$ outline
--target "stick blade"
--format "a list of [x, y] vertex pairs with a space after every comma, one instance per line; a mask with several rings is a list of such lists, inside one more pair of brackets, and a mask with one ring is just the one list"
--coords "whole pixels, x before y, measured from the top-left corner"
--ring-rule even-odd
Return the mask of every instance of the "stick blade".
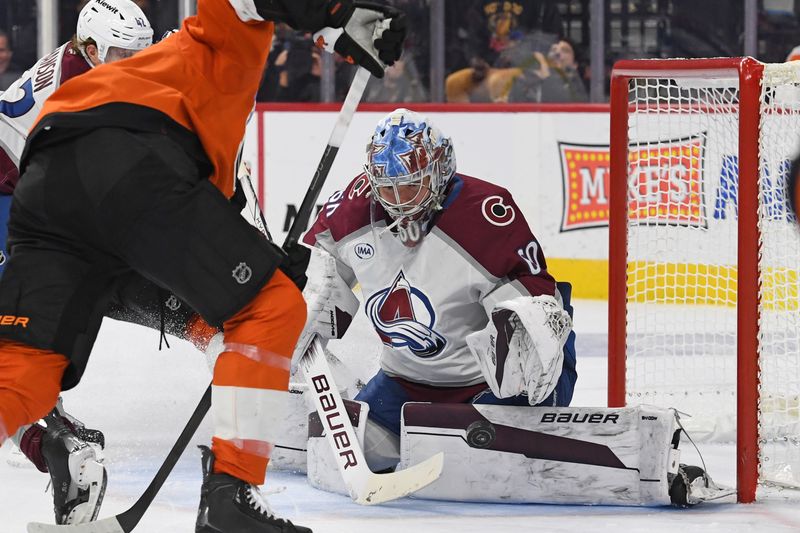
[[442, 471], [444, 454], [440, 452], [428, 459], [409, 468], [388, 474], [373, 474], [367, 478], [360, 492], [360, 496], [355, 498], [355, 502], [362, 505], [376, 505], [404, 497], [428, 485], [440, 477]]
[[96, 521], [82, 524], [64, 525], [58, 525], [32, 522], [27, 525], [27, 533], [128, 533], [124, 528], [123, 530], [116, 516]]

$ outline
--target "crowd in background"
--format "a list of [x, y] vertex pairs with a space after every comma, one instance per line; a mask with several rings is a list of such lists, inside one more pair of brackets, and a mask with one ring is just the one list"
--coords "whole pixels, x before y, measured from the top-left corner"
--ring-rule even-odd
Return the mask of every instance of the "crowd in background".
[[[444, 0], [444, 97], [447, 102], [585, 102], [589, 100], [589, 0]], [[742, 5], [724, 0], [606, 0], [605, 76], [615, 60], [624, 57], [705, 57], [742, 55]], [[431, 0], [384, 0], [403, 10], [409, 20], [410, 34], [402, 60], [388, 70], [383, 80], [371, 79], [364, 98], [366, 102], [422, 102], [431, 100]], [[323, 57], [308, 37], [282, 24], [278, 26], [257, 100], [279, 102], [314, 102], [322, 100]], [[0, 91], [38, 59], [36, 47], [36, 2], [29, 0], [4, 0], [5, 7], [0, 7]], [[759, 60], [781, 61], [796, 43], [790, 41], [800, 34], [800, 0], [759, 1]], [[178, 25], [178, 0], [135, 0], [149, 17], [156, 37]], [[59, 39], [66, 42], [74, 31], [77, 14], [86, 0], [59, 0]], [[334, 56], [334, 100], [343, 100], [355, 69]]]

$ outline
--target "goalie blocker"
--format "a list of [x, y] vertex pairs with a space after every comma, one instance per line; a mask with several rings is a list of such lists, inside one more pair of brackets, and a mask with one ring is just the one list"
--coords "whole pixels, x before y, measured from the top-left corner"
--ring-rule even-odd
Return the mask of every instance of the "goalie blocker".
[[[675, 410], [647, 406], [621, 409], [589, 408], [558, 408], [457, 404], [406, 403], [403, 407], [400, 470], [439, 452], [444, 452], [444, 468], [438, 480], [416, 492], [413, 497], [457, 501], [650, 506], [671, 505], [686, 506], [735, 494], [735, 490], [718, 487], [701, 468], [680, 464], [678, 447], [680, 431]], [[326, 449], [319, 422], [310, 425], [308, 464], [309, 481], [314, 487], [346, 494], [340, 479], [335, 476], [335, 464], [330, 450]], [[364, 403], [352, 401], [348, 408], [363, 446]]]

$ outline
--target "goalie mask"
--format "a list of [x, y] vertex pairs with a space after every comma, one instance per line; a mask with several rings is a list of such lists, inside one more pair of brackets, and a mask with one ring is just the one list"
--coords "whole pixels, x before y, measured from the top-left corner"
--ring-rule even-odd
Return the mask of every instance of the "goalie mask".
[[[153, 31], [147, 18], [140, 8], [132, 0], [90, 0], [83, 8], [79, 14], [76, 33], [79, 42], [85, 42], [91, 39], [96, 43], [99, 60], [104, 63], [111, 59], [112, 54], [116, 60], [128, 57], [152, 44]], [[84, 56], [90, 62], [82, 46], [81, 51]]]
[[400, 108], [394, 111], [379, 122], [367, 148], [367, 162], [365, 169], [371, 187], [373, 200], [378, 202], [394, 221], [389, 228], [397, 228], [397, 234], [406, 245], [413, 246], [419, 241], [434, 213], [442, 208], [448, 185], [455, 172], [455, 158], [450, 138], [446, 137], [425, 117], [412, 111]]

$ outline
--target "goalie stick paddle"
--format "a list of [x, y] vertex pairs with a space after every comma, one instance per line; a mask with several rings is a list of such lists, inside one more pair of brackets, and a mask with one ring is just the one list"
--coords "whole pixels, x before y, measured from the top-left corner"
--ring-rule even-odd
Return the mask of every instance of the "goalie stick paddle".
[[343, 401], [337, 387], [332, 378], [332, 373], [319, 338], [314, 336], [300, 364], [309, 387], [308, 394], [312, 394], [315, 406], [324, 427], [326, 438], [336, 459], [337, 465], [350, 495], [355, 502], [362, 505], [374, 505], [390, 501], [410, 494], [428, 485], [439, 478], [442, 471], [444, 454], [440, 452], [424, 461], [406, 469], [384, 474], [375, 474], [369, 469], [349, 418]]
[[[211, 386], [210, 384], [186, 426], [146, 490], [133, 506], [122, 513], [112, 517], [89, 523], [70, 525], [56, 525], [40, 523], [28, 523], [28, 533], [130, 533], [137, 525], [167, 478], [210, 408], [211, 402]], [[327, 145], [302, 204], [287, 236], [284, 247], [298, 242], [300, 236], [307, 226], [317, 199], [320, 193], [353, 115], [361, 99], [369, 78], [369, 73], [364, 67], [359, 67], [345, 100]], [[266, 224], [263, 220], [263, 213], [258, 207], [266, 232]]]

